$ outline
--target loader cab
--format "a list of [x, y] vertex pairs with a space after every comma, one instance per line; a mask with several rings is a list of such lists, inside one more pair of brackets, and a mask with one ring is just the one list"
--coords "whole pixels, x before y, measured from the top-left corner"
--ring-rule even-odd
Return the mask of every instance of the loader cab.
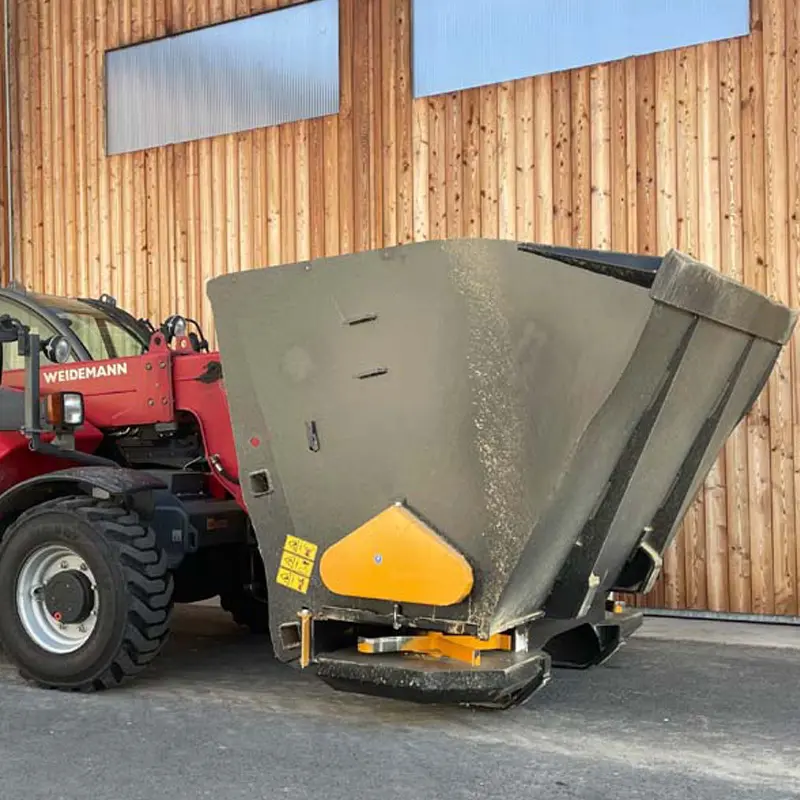
[[[145, 325], [103, 299], [97, 300], [70, 299], [12, 289], [2, 289], [0, 293], [0, 315], [8, 314], [39, 335], [42, 341], [57, 336], [63, 336], [70, 346], [65, 362], [78, 362], [137, 356], [146, 352], [149, 342], [149, 332]], [[3, 372], [22, 369], [25, 364], [15, 345], [4, 343], [2, 353]]]

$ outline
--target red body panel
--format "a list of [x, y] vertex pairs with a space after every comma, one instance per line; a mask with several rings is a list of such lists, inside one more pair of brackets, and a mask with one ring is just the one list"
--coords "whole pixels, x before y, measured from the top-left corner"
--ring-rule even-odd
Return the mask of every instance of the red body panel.
[[[238, 480], [238, 468], [226, 394], [222, 378], [200, 380], [205, 376], [213, 376], [214, 364], [219, 365], [219, 353], [196, 353], [188, 347], [188, 339], [178, 339], [175, 349], [169, 349], [160, 333], [152, 338], [149, 352], [142, 356], [64, 365], [48, 365], [40, 370], [42, 395], [58, 391], [74, 391], [83, 394], [86, 423], [78, 432], [76, 442], [80, 450], [91, 453], [102, 442], [102, 429], [172, 422], [178, 412], [187, 412], [195, 416], [204, 444], [206, 456], [213, 457], [229, 476]], [[19, 432], [0, 433], [0, 492], [26, 478], [70, 466], [65, 460], [46, 457], [27, 451], [27, 441]], [[229, 492], [244, 509], [240, 486], [234, 481], [213, 472], [220, 496]], [[14, 370], [3, 374], [3, 385], [21, 389], [24, 385], [24, 370]]]
[[[40, 455], [29, 450], [29, 440], [19, 432], [6, 431], [0, 433], [0, 493], [21, 482], [41, 474], [67, 468], [75, 465], [63, 459]], [[92, 453], [100, 444], [104, 434], [88, 422], [76, 433], [76, 449], [82, 452]], [[53, 437], [43, 436], [44, 442]]]

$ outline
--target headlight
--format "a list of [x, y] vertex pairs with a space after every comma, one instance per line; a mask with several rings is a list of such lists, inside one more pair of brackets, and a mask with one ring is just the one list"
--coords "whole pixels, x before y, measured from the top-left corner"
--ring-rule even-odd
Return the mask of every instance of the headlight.
[[84, 417], [83, 396], [78, 393], [65, 393], [62, 395], [64, 424], [74, 428], [83, 425]]
[[187, 331], [187, 322], [185, 318], [179, 315], [173, 315], [166, 320], [163, 327], [164, 328], [164, 332], [168, 339], [185, 336]]
[[45, 399], [46, 422], [54, 428], [78, 428], [84, 423], [84, 407], [82, 394], [71, 392], [58, 392], [48, 395]]
[[44, 343], [43, 350], [45, 357], [53, 363], [64, 364], [69, 360], [71, 353], [71, 346], [65, 337], [60, 335], [55, 335], [50, 338]]

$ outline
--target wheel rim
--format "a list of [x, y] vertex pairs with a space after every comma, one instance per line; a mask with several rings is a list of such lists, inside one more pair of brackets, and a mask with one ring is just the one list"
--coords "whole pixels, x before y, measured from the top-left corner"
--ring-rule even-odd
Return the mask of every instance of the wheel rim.
[[99, 608], [99, 599], [95, 577], [85, 560], [69, 547], [52, 544], [40, 547], [31, 553], [23, 564], [17, 579], [16, 596], [18, 616], [29, 637], [40, 647], [49, 652], [62, 655], [74, 652], [82, 647], [90, 638], [96, 625]]

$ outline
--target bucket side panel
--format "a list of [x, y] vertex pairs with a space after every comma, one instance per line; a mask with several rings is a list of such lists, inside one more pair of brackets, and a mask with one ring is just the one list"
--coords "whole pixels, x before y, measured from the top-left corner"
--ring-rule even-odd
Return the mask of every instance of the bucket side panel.
[[[633, 353], [652, 306], [645, 289], [520, 252], [512, 242], [429, 243], [223, 277], [210, 284], [247, 503], [265, 555], [268, 578], [274, 581], [287, 532], [318, 546], [319, 553], [400, 498], [467, 557], [476, 573], [475, 587], [469, 601], [444, 609], [407, 607], [402, 610], [411, 619], [447, 619], [476, 625], [487, 620], [533, 527], [562, 479], [563, 466], [599, 407], [608, 397]], [[304, 604], [320, 612], [333, 606], [390, 615], [392, 604], [336, 596], [325, 589], [314, 566], [305, 595], [278, 584], [270, 587], [272, 608], [285, 617]], [[275, 493], [257, 497], [247, 478], [270, 462]], [[547, 563], [528, 576], [537, 584], [551, 583], [556, 565]]]
[[[640, 420], [670, 377], [668, 367], [676, 358], [675, 369], [695, 324], [693, 316], [665, 307], [655, 307], [627, 367], [613, 392], [601, 406], [569, 460], [564, 462], [562, 480], [544, 515], [537, 522], [509, 580], [492, 620], [491, 631], [499, 631], [524, 618], [543, 605], [570, 554], [584, 545], [580, 537], [587, 521], [596, 514], [610, 485], [610, 478]], [[548, 584], [530, 582], [529, 575], [544, 564], [552, 579]]]

